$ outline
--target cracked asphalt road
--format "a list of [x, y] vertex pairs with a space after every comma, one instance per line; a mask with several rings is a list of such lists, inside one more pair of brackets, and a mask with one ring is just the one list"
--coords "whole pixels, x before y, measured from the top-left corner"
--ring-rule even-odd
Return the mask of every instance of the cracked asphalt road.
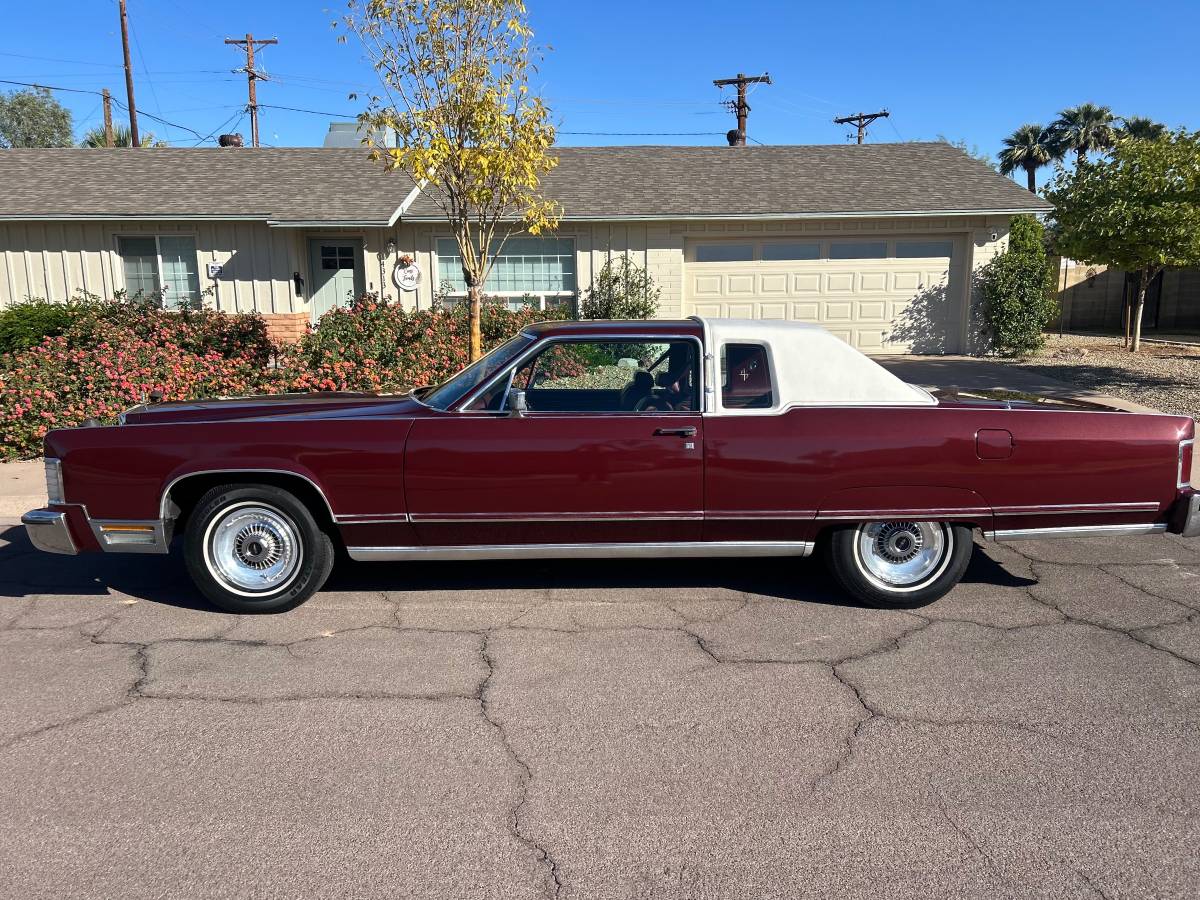
[[980, 547], [962, 586], [921, 610], [876, 612], [847, 605], [814, 560], [341, 565], [325, 592], [287, 615], [237, 618], [206, 609], [173, 557], [56, 557], [34, 552], [14, 523], [0, 523], [0, 796], [0, 863], [7, 897], [295, 896], [524, 898], [897, 897], [1196, 897], [1200, 879], [1200, 540], [1165, 537]]

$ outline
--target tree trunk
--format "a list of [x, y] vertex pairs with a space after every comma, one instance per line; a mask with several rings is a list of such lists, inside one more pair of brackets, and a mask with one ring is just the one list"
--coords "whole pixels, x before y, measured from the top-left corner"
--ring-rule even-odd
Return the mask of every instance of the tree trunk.
[[469, 306], [469, 361], [474, 362], [482, 356], [481, 321], [482, 287], [477, 284], [471, 283], [468, 290]]
[[1133, 304], [1127, 297], [1123, 299], [1123, 308], [1122, 312], [1123, 324], [1123, 348], [1128, 350], [1130, 345], [1131, 329], [1131, 315]]
[[1131, 347], [1131, 352], [1138, 352], [1140, 347], [1142, 321], [1146, 296], [1151, 278], [1149, 269], [1144, 268], [1140, 271], [1136, 310], [1134, 316]]
[[1028, 167], [1026, 170], [1027, 174], [1028, 190], [1032, 193], [1036, 193], [1036, 169], [1032, 167]]

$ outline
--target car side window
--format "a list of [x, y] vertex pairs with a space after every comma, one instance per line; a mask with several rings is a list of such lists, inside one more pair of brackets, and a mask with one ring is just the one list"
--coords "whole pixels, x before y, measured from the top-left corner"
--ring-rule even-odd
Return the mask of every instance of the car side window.
[[768, 356], [765, 345], [728, 343], [722, 346], [721, 357], [722, 405], [728, 409], [756, 409], [769, 408], [774, 405], [773, 387]]
[[524, 390], [528, 411], [535, 412], [648, 413], [692, 412], [698, 411], [698, 356], [695, 342], [690, 340], [632, 341], [587, 341], [564, 340], [552, 342], [533, 358], [511, 373], [511, 383], [503, 378], [473, 405], [471, 409], [502, 411], [511, 390]]

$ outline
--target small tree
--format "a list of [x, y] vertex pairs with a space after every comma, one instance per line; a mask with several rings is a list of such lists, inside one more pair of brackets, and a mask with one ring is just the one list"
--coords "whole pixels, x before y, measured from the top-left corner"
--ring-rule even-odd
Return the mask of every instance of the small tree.
[[48, 89], [39, 87], [31, 90], [14, 91], [6, 95], [0, 95], [0, 148], [60, 148], [73, 146], [71, 113], [52, 96]]
[[371, 96], [367, 111], [358, 118], [370, 135], [396, 135], [399, 147], [387, 148], [376, 142], [371, 156], [409, 174], [443, 212], [458, 243], [470, 303], [469, 356], [472, 361], [481, 355], [480, 317], [483, 285], [508, 236], [521, 231], [534, 235], [557, 226], [558, 206], [540, 196], [540, 179], [558, 163], [550, 151], [556, 137], [546, 105], [529, 90], [537, 56], [522, 0], [350, 0], [345, 25], [359, 37], [383, 85], [382, 96]]
[[984, 299], [984, 316], [991, 333], [994, 350], [1006, 355], [1022, 355], [1038, 350], [1044, 343], [1043, 329], [1057, 312], [1058, 305], [1052, 294], [1053, 280], [1045, 249], [1044, 232], [1041, 223], [1031, 216], [1016, 216], [1011, 222], [1008, 249], [983, 266], [978, 273], [980, 289]]
[[[79, 145], [83, 148], [103, 148], [107, 146], [104, 126], [96, 126], [86, 131]], [[127, 148], [132, 145], [132, 133], [128, 126], [117, 125], [113, 132], [114, 140], [113, 147]], [[163, 147], [167, 146], [165, 142], [157, 140], [153, 132], [142, 132], [140, 135], [141, 147]]]
[[1200, 134], [1182, 130], [1159, 140], [1118, 139], [1109, 158], [1093, 163], [1083, 161], [1070, 173], [1061, 170], [1044, 196], [1054, 204], [1055, 242], [1061, 253], [1074, 259], [1119, 268], [1138, 275], [1138, 290], [1125, 343], [1134, 353], [1139, 349], [1145, 298], [1150, 282], [1168, 266], [1200, 266]]
[[592, 284], [584, 293], [580, 307], [580, 317], [584, 319], [651, 319], [657, 313], [661, 292], [648, 272], [634, 263], [627, 255], [622, 255], [615, 260], [607, 260], [594, 279]]

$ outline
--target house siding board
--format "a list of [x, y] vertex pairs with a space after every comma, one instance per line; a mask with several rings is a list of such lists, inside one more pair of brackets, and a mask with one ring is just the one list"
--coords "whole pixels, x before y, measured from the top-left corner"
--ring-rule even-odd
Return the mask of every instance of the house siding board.
[[[194, 235], [202, 289], [215, 288], [205, 299], [208, 305], [228, 312], [256, 310], [268, 315], [307, 311], [307, 303], [295, 302], [290, 273], [307, 268], [299, 264], [294, 249], [295, 236], [286, 231], [271, 232], [265, 224], [220, 222], [84, 222], [62, 223], [18, 222], [0, 223], [0, 308], [33, 296], [64, 302], [82, 290], [107, 298], [125, 287], [117, 241], [121, 235]], [[207, 277], [206, 266], [211, 261], [226, 267], [217, 283]]]

